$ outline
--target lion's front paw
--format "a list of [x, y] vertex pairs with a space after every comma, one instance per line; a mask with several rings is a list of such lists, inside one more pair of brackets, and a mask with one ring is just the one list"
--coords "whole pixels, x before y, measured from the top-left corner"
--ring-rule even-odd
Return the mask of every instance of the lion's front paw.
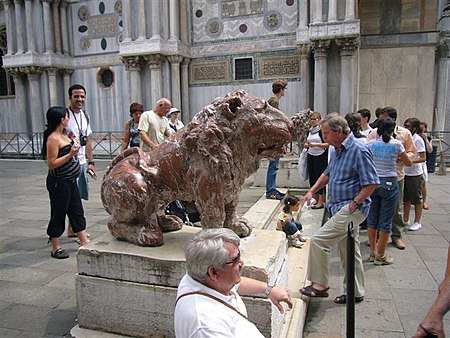
[[232, 224], [229, 225], [225, 227], [227, 227], [234, 231], [239, 237], [246, 237], [250, 235], [252, 231], [252, 226], [249, 224], [247, 219], [243, 217], [239, 216], [233, 220]]
[[158, 218], [158, 224], [162, 231], [163, 232], [167, 232], [180, 230], [181, 229], [183, 225], [183, 221], [178, 217], [174, 215], [166, 215], [162, 214], [164, 215], [158, 215], [157, 220]]

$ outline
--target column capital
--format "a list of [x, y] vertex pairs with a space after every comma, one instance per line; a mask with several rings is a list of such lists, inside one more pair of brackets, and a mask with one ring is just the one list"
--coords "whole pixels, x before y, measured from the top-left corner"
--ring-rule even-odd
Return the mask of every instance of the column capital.
[[67, 8], [69, 4], [67, 0], [61, 0], [60, 4], [62, 8]]
[[297, 48], [299, 52], [300, 56], [302, 59], [309, 58], [309, 56], [312, 50], [312, 44], [307, 43], [305, 44], [301, 44], [297, 45]]
[[340, 55], [343, 56], [353, 56], [358, 48], [359, 44], [359, 40], [356, 38], [345, 38], [343, 39], [336, 39], [335, 41], [340, 51]]
[[14, 1], [12, 0], [4, 0], [4, 6], [7, 7], [13, 4]]
[[171, 55], [167, 56], [167, 58], [171, 64], [179, 64], [183, 61], [183, 57], [180, 55]]
[[161, 67], [161, 65], [165, 58], [165, 56], [161, 54], [148, 54], [150, 55], [145, 55], [143, 56], [144, 60], [148, 63], [151, 68], [157, 68]]
[[50, 3], [54, 0], [41, 0], [41, 2], [46, 3]]
[[15, 5], [16, 4], [20, 4], [24, 2], [24, 0], [14, 0]]
[[314, 42], [314, 48], [313, 46], [314, 53], [314, 57], [315, 59], [320, 58], [326, 58], [330, 47], [331, 40], [319, 40]]
[[73, 74], [74, 70], [75, 69], [65, 68], [67, 69], [62, 69], [63, 76], [64, 75], [69, 75], [69, 76]]
[[143, 62], [140, 56], [124, 56], [122, 57], [121, 58], [122, 62], [125, 64], [126, 70], [140, 70], [141, 67]]
[[44, 69], [47, 71], [48, 75], [50, 75], [55, 76], [58, 70], [58, 68], [54, 67], [49, 67]]
[[26, 75], [17, 67], [12, 67], [14, 68], [9, 68], [7, 69], [8, 73], [15, 79], [22, 78]]
[[25, 67], [21, 67], [19, 68], [21, 72], [25, 73], [29, 78], [33, 79], [37, 79], [39, 75], [43, 72], [43, 68], [39, 66], [29, 66]]
[[61, 0], [53, 0], [52, 2], [52, 6], [58, 6], [60, 4]]
[[182, 66], [186, 66], [189, 65], [190, 61], [190, 58], [184, 57], [182, 62], [181, 63]]

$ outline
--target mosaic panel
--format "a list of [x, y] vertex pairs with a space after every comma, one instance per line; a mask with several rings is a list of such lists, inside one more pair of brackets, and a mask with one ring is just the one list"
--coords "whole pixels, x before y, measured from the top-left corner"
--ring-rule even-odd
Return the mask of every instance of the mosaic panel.
[[223, 82], [230, 81], [229, 63], [226, 59], [222, 61], [203, 62], [193, 63], [190, 64], [190, 82], [194, 84], [203, 83], [208, 83]]

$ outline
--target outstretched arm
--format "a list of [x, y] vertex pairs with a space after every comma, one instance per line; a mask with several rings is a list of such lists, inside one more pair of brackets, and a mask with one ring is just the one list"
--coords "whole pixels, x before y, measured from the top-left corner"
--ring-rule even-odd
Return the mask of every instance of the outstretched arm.
[[[270, 291], [268, 297], [271, 301], [278, 309], [283, 315], [284, 311], [284, 308], [281, 302], [285, 302], [291, 310], [293, 304], [287, 287], [279, 285], [280, 286], [274, 286]], [[267, 283], [263, 282], [250, 278], [245, 277], [241, 277], [241, 282], [238, 290], [240, 295], [251, 295], [265, 292], [267, 287]]]
[[437, 297], [435, 301], [424, 319], [417, 329], [416, 333], [414, 337], [415, 338], [427, 337], [427, 334], [430, 333], [435, 335], [439, 338], [445, 337], [444, 331], [443, 318], [445, 314], [449, 311], [450, 307], [450, 246], [448, 250], [447, 265], [446, 274], [444, 279], [439, 286], [439, 292]]

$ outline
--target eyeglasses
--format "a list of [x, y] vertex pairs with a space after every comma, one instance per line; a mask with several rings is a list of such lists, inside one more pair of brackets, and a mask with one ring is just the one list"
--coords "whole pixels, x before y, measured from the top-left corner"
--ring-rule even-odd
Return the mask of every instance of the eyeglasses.
[[241, 255], [240, 251], [238, 251], [238, 255], [231, 261], [225, 263], [226, 265], [233, 264], [231, 265], [236, 266], [240, 261]]
[[404, 124], [405, 129], [406, 128], [408, 128], [412, 125], [408, 124]]

